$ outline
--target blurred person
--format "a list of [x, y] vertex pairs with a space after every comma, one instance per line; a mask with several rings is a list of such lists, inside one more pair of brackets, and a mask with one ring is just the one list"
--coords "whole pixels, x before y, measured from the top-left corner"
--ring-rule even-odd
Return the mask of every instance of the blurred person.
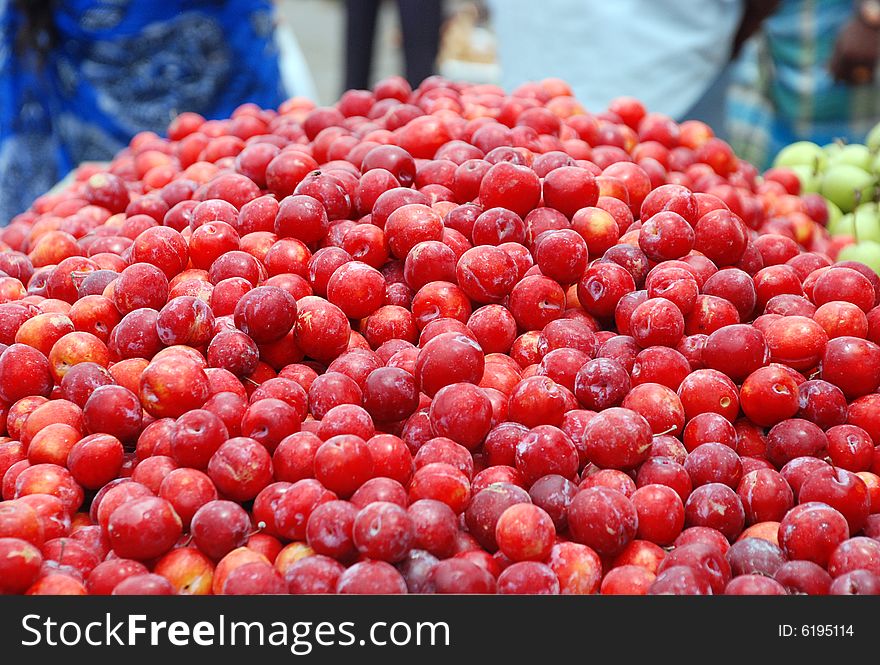
[[680, 119], [691, 118], [702, 120], [715, 128], [721, 125], [727, 64], [742, 42], [752, 33], [777, 2], [756, 0], [631, 0], [602, 1], [544, 0], [538, 8], [526, 0], [491, 0], [490, 5], [492, 20], [497, 34], [503, 86], [509, 90], [527, 81], [558, 77], [570, 83], [577, 98], [592, 112], [603, 111], [615, 97], [630, 96], [640, 99], [648, 110]]
[[234, 109], [245, 101], [276, 108], [286, 97], [280, 78], [271, 3], [265, 0], [165, 0], [156, 3], [121, 0], [0, 0], [0, 100], [0, 224], [5, 224], [82, 161], [107, 161], [139, 131], [163, 132], [178, 111], [195, 111], [209, 118], [229, 117]]
[[866, 134], [880, 119], [880, 79], [876, 76], [880, 45], [880, 0], [783, 0], [777, 12], [765, 22], [761, 33], [749, 44], [736, 68], [728, 100], [727, 130], [734, 149], [745, 158], [765, 169], [781, 148], [796, 141], [809, 140], [821, 145], [835, 141], [862, 142]]
[[[396, 0], [399, 15], [403, 46], [405, 77], [414, 89], [423, 80], [435, 72], [435, 63], [439, 47], [442, 18], [442, 0]], [[366, 89], [370, 85], [376, 27], [381, 0], [346, 0], [345, 89]]]

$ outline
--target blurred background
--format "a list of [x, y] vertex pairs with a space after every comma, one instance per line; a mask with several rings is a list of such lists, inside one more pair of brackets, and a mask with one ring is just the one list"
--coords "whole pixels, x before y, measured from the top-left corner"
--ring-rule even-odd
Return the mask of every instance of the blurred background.
[[[281, 0], [278, 4], [278, 16], [280, 24], [292, 30], [313, 78], [318, 104], [331, 105], [345, 89], [345, 56], [346, 0]], [[500, 69], [497, 63], [495, 36], [492, 30], [486, 3], [466, 0], [446, 0], [441, 3], [443, 14], [437, 64], [437, 72], [452, 79], [491, 83], [500, 83]], [[395, 0], [386, 0], [379, 5], [371, 82], [405, 71], [400, 18]]]
[[880, 50], [880, 0], [540, 0], [252, 0], [165, 0], [155, 3], [126, 0], [0, 0], [0, 225], [83, 161], [108, 159], [139, 131], [163, 132], [173, 115], [189, 109], [210, 118], [225, 118], [244, 101], [275, 108], [286, 98], [300, 96], [330, 106], [346, 88], [364, 88], [392, 74], [403, 74], [414, 87], [433, 72], [458, 81], [499, 84], [509, 92], [527, 81], [555, 77], [566, 80], [588, 112], [601, 114], [616, 96], [634, 96], [649, 110], [680, 120], [704, 120], [742, 156], [764, 169], [783, 146], [802, 139], [820, 143], [861, 141], [880, 115], [876, 66]]

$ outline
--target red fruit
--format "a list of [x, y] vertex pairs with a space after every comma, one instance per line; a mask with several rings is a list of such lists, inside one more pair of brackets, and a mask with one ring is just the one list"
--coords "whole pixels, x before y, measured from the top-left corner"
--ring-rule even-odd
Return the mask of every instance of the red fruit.
[[737, 448], [737, 431], [731, 423], [720, 415], [713, 413], [702, 413], [690, 420], [684, 430], [683, 441], [686, 450], [691, 451], [701, 444], [713, 442], [721, 443], [733, 449]]
[[828, 467], [816, 471], [807, 478], [799, 489], [798, 500], [801, 504], [812, 502], [821, 502], [839, 511], [849, 523], [850, 536], [860, 531], [872, 508], [867, 486], [859, 476], [846, 470]]
[[686, 418], [690, 419], [702, 413], [717, 413], [732, 422], [735, 418], [739, 411], [739, 399], [735, 386], [731, 380], [719, 372], [709, 369], [701, 369], [695, 371], [684, 379], [678, 389], [678, 394], [685, 409]]
[[[687, 358], [678, 351], [665, 347], [652, 347], [639, 352], [634, 361], [631, 373], [632, 384], [656, 383], [668, 387], [673, 390], [677, 390], [686, 376], [690, 373], [691, 369]], [[682, 346], [681, 341], [678, 346]]]
[[682, 216], [674, 212], [664, 211], [656, 214], [644, 221], [639, 232], [639, 246], [648, 258], [654, 261], [662, 261], [678, 259], [688, 254], [694, 246], [694, 230]]
[[[491, 167], [482, 178], [479, 188], [479, 197], [484, 208], [505, 207], [523, 217], [537, 205], [541, 195], [541, 184], [537, 175], [528, 167], [514, 164], [510, 162], [499, 162]], [[585, 206], [577, 206], [572, 213], [579, 208]]]
[[164, 477], [160, 485], [158, 495], [170, 502], [175, 511], [181, 519], [184, 527], [189, 528], [192, 519], [196, 512], [204, 505], [218, 498], [216, 487], [208, 476], [203, 472], [188, 468], [179, 468], [173, 470]]
[[686, 525], [708, 527], [717, 530], [730, 540], [735, 539], [743, 529], [745, 516], [742, 504], [736, 493], [728, 486], [718, 483], [709, 483], [693, 490], [685, 505]]
[[704, 443], [693, 449], [689, 454], [684, 463], [685, 469], [691, 477], [692, 485], [698, 487], [710, 483], [721, 483], [736, 489], [742, 475], [742, 464], [738, 456], [731, 447], [718, 443]]
[[250, 520], [245, 510], [235, 502], [224, 500], [213, 500], [204, 504], [197, 510], [192, 518], [191, 531], [194, 543], [200, 551], [216, 561], [220, 560], [230, 552], [246, 543], [251, 527]]
[[388, 216], [384, 229], [387, 240], [392, 253], [399, 259], [405, 259], [407, 255], [417, 244], [427, 241], [437, 241], [441, 240], [443, 228], [442, 218], [427, 205], [419, 204], [408, 204], [396, 209]]
[[812, 369], [818, 364], [827, 348], [828, 338], [825, 332], [817, 322], [802, 316], [786, 316], [770, 323], [764, 331], [764, 336], [770, 351], [770, 361], [781, 363], [800, 371]]
[[821, 273], [813, 284], [812, 293], [812, 300], [818, 306], [833, 301], [844, 301], [857, 305], [863, 312], [868, 312], [874, 307], [875, 296], [874, 287], [866, 277], [852, 268], [842, 267], [832, 267]]
[[443, 333], [427, 342], [419, 352], [415, 367], [416, 377], [422, 391], [432, 397], [444, 386], [463, 382], [477, 384], [482, 376], [485, 363], [482, 351], [477, 343], [465, 335], [454, 333]]
[[433, 499], [441, 501], [447, 505], [457, 514], [462, 513], [469, 504], [471, 493], [470, 483], [465, 475], [456, 468], [447, 463], [430, 463], [419, 469], [414, 475], [409, 488], [409, 498], [411, 503], [421, 499]]
[[755, 370], [745, 380], [740, 391], [740, 399], [743, 411], [750, 420], [758, 425], [767, 426], [773, 425], [796, 414], [799, 407], [799, 398], [798, 387], [791, 375], [779, 367], [770, 366]]
[[331, 438], [324, 442], [315, 453], [314, 465], [316, 478], [328, 489], [343, 497], [350, 497], [373, 473], [373, 462], [370, 450], [362, 438], [352, 435], [340, 435]]
[[736, 382], [741, 382], [753, 372], [764, 365], [769, 361], [769, 352], [762, 333], [750, 325], [736, 324], [718, 329], [709, 336], [703, 351], [702, 358], [707, 367], [723, 372]]
[[293, 297], [281, 288], [272, 286], [260, 286], [244, 294], [235, 306], [234, 317], [236, 327], [249, 336], [258, 344], [274, 342], [284, 337], [292, 328], [297, 319], [297, 304]]
[[197, 469], [206, 469], [210, 458], [228, 437], [227, 429], [222, 420], [212, 412], [204, 409], [195, 409], [184, 414], [177, 420], [171, 438], [170, 454], [180, 465]]
[[613, 555], [619, 553], [637, 534], [638, 516], [635, 508], [628, 498], [617, 491], [602, 487], [596, 487], [583, 490], [576, 495], [569, 507], [569, 530], [574, 540], [591, 548], [601, 555]]
[[839, 337], [829, 341], [822, 357], [821, 370], [823, 379], [839, 387], [850, 400], [876, 391], [880, 383], [880, 347], [869, 341], [853, 337]]
[[646, 595], [657, 576], [641, 566], [635, 565], [623, 565], [610, 570], [602, 580], [599, 592], [603, 595]]
[[113, 301], [120, 313], [124, 315], [137, 309], [146, 307], [151, 309], [160, 310], [167, 301], [169, 288], [167, 276], [158, 268], [148, 263], [136, 263], [127, 267], [113, 283]]
[[86, 489], [98, 489], [117, 477], [124, 461], [124, 448], [119, 439], [108, 434], [94, 434], [80, 440], [71, 448], [66, 461], [67, 466], [75, 480]]
[[565, 308], [565, 293], [561, 286], [552, 279], [536, 275], [526, 277], [517, 283], [511, 291], [508, 306], [520, 328], [526, 330], [541, 330], [551, 322], [561, 317]]
[[106, 385], [95, 389], [83, 406], [83, 423], [87, 431], [91, 433], [103, 433], [112, 435], [122, 441], [128, 441], [137, 437], [142, 429], [142, 419], [143, 413], [138, 397], [128, 389], [118, 385]]
[[570, 219], [579, 210], [586, 207], [595, 206], [599, 195], [599, 188], [594, 177], [588, 170], [574, 166], [563, 166], [552, 170], [544, 177], [543, 186], [544, 205], [557, 209]]
[[272, 481], [272, 468], [270, 454], [263, 445], [248, 437], [237, 437], [226, 441], [213, 454], [207, 466], [208, 475], [223, 495], [238, 501], [247, 501], [255, 498], [260, 491]]
[[515, 261], [503, 250], [489, 246], [479, 246], [468, 250], [459, 258], [456, 268], [458, 284], [467, 296], [476, 302], [483, 303], [499, 302], [509, 295], [517, 280], [517, 273]]
[[595, 262], [586, 270], [578, 283], [577, 290], [577, 298], [584, 310], [593, 315], [602, 318], [607, 318], [613, 315], [617, 304], [624, 295], [636, 289], [635, 283], [631, 274], [624, 268], [614, 263]]
[[177, 417], [193, 409], [197, 409], [204, 405], [210, 394], [210, 385], [204, 370], [196, 362], [182, 356], [175, 356], [150, 363], [140, 376], [139, 398], [144, 409], [154, 417]]
[[702, 253], [718, 267], [732, 266], [738, 264], [746, 250], [748, 239], [747, 230], [740, 217], [730, 211], [720, 209], [710, 211], [705, 214], [696, 222], [695, 229], [694, 249]]
[[789, 594], [827, 595], [833, 579], [822, 567], [811, 561], [803, 560], [793, 560], [782, 564], [777, 570], [774, 576], [775, 580], [781, 583]]
[[166, 226], [157, 226], [146, 230], [137, 236], [131, 247], [132, 263], [140, 263], [151, 264], [163, 272], [166, 277], [170, 279], [179, 273], [186, 267], [188, 260], [188, 248], [186, 240], [179, 232]]
[[[663, 297], [675, 303], [685, 316], [689, 315], [695, 308], [698, 298], [699, 284], [692, 269], [683, 267], [679, 265], [668, 265], [660, 264], [648, 273], [645, 283], [649, 298]], [[690, 334], [704, 331], [694, 330]], [[703, 302], [711, 302], [704, 298]]]
[[726, 299], [736, 307], [741, 321], [749, 320], [755, 308], [757, 298], [754, 283], [751, 277], [743, 271], [736, 268], [724, 268], [711, 276], [703, 283], [702, 294], [712, 295]]
[[561, 594], [591, 594], [596, 592], [601, 580], [602, 570], [601, 560], [594, 550], [584, 545], [570, 542], [560, 542], [553, 546], [547, 563], [555, 573], [559, 581]]
[[826, 434], [828, 442], [828, 453], [833, 465], [852, 472], [867, 471], [871, 468], [874, 457], [874, 446], [871, 437], [861, 428], [854, 425], [838, 425], [827, 430]]
[[630, 379], [624, 367], [618, 361], [607, 358], [598, 358], [587, 362], [579, 369], [575, 378], [574, 393], [581, 404], [588, 409], [599, 410], [605, 409], [619, 404], [630, 390]]
[[509, 507], [498, 518], [495, 535], [500, 551], [506, 556], [514, 561], [542, 561], [550, 554], [556, 533], [553, 523], [549, 515], [539, 507], [528, 503], [521, 503]]
[[833, 581], [829, 590], [829, 595], [876, 595], [880, 594], [880, 575], [868, 570], [856, 570], [844, 574], [840, 576]]
[[827, 438], [820, 428], [811, 422], [800, 419], [794, 418], [777, 423], [769, 432], [767, 438], [766, 456], [768, 460], [779, 468], [798, 457], [811, 456], [820, 456], [827, 449]]
[[410, 548], [414, 533], [413, 521], [405, 509], [398, 505], [383, 500], [371, 503], [360, 510], [354, 520], [352, 531], [354, 545], [361, 554], [370, 559], [394, 563], [402, 560]]
[[285, 197], [280, 201], [274, 223], [274, 232], [280, 238], [295, 238], [306, 243], [312, 243], [323, 239], [329, 229], [330, 225], [326, 211], [319, 200], [311, 196], [302, 194]]
[[429, 578], [434, 587], [435, 593], [453, 593], [457, 594], [474, 593], [486, 594], [496, 592], [496, 580], [490, 572], [469, 560], [461, 558], [451, 558], [439, 562], [431, 572]]
[[241, 432], [243, 436], [251, 438], [272, 453], [281, 441], [286, 437], [299, 431], [301, 424], [301, 419], [297, 409], [286, 402], [273, 398], [256, 399], [245, 411], [241, 420]]
[[17, 538], [5, 537], [0, 539], [0, 581], [0, 590], [4, 594], [20, 594], [25, 592], [37, 579], [40, 573], [42, 561], [41, 551], [31, 543]]
[[824, 567], [839, 544], [848, 539], [849, 529], [846, 520], [842, 514], [833, 508], [823, 503], [807, 502], [797, 506], [786, 514], [779, 526], [779, 545], [789, 560], [807, 560]]
[[327, 285], [327, 297], [330, 302], [341, 308], [349, 318], [358, 319], [366, 317], [384, 304], [386, 288], [386, 280], [379, 271], [361, 262], [353, 261], [342, 265], [333, 272]]
[[24, 397], [31, 396], [49, 396], [53, 382], [49, 362], [45, 356], [37, 350], [23, 344], [13, 344], [0, 353], [0, 396], [6, 403], [11, 404]]
[[430, 417], [433, 432], [438, 436], [447, 437], [471, 450], [476, 449], [488, 433], [491, 425], [492, 411], [491, 404], [483, 389], [468, 383], [457, 383], [440, 388], [431, 402]]
[[556, 384], [553, 380], [543, 376], [532, 376], [519, 382], [511, 393], [508, 402], [508, 416], [509, 420], [523, 424], [529, 427], [535, 427], [541, 425], [561, 426], [565, 411], [573, 406], [567, 397], [564, 388]]
[[86, 181], [85, 197], [90, 204], [102, 207], [113, 213], [123, 212], [131, 200], [123, 179], [113, 174], [100, 172], [93, 175]]
[[792, 489], [782, 475], [772, 469], [758, 469], [744, 475], [737, 488], [737, 492], [742, 502], [746, 515], [747, 523], [752, 524], [763, 522], [780, 521], [793, 506], [794, 500]]
[[651, 427], [646, 419], [636, 412], [623, 408], [610, 408], [601, 412], [589, 421], [584, 431], [584, 445], [587, 459], [602, 468], [626, 469], [635, 467], [648, 457], [652, 441]]
[[140, 560], [148, 560], [161, 555], [170, 550], [180, 536], [182, 528], [181, 521], [168, 501], [160, 498], [145, 497], [124, 503], [113, 511], [109, 518], [107, 534], [114, 551], [119, 557]]
[[629, 206], [634, 216], [638, 214], [644, 200], [652, 188], [650, 179], [644, 169], [632, 163], [622, 161], [611, 164], [604, 169], [602, 175], [616, 178], [622, 181], [629, 199]]
[[630, 333], [639, 345], [644, 348], [651, 346], [661, 346], [674, 347], [680, 340], [684, 331], [685, 323], [683, 315], [675, 304], [664, 298], [651, 298], [636, 306], [632, 313], [629, 324]]
[[710, 545], [699, 543], [695, 543], [675, 547], [664, 559], [658, 569], [658, 579], [665, 571], [678, 567], [687, 567], [709, 582], [713, 593], [720, 594], [730, 580], [731, 574], [731, 568], [722, 552]]
[[662, 546], [670, 545], [680, 533], [683, 527], [685, 518], [684, 504], [678, 494], [671, 488], [663, 485], [649, 484], [641, 487], [633, 493], [631, 500], [638, 514], [638, 524], [637, 537]]
[[569, 479], [574, 478], [579, 465], [577, 450], [573, 443], [563, 431], [550, 425], [541, 425], [534, 428], [519, 440], [515, 449], [515, 466], [522, 473], [526, 483], [530, 485], [542, 477], [553, 474]]
[[847, 408], [846, 399], [841, 390], [828, 382], [820, 380], [811, 380], [803, 383], [798, 387], [799, 393], [799, 410], [797, 415], [818, 425], [824, 430], [844, 423], [847, 418]]
[[305, 355], [319, 361], [330, 362], [346, 350], [351, 333], [351, 329], [347, 318], [340, 308], [315, 296], [307, 296], [297, 302], [297, 316], [294, 331], [294, 340]]
[[[488, 208], [484, 211], [480, 210], [475, 211], [476, 217], [472, 220], [470, 229], [463, 227], [459, 229], [466, 237], [470, 237], [475, 245], [492, 245], [497, 246], [506, 243], [525, 243], [526, 231], [522, 218], [514, 212], [503, 207]], [[446, 225], [449, 226], [449, 215], [445, 221]]]
[[606, 487], [618, 491], [629, 499], [636, 490], [635, 484], [630, 476], [621, 471], [613, 469], [604, 469], [598, 470], [588, 467], [583, 475], [579, 488], [584, 489], [591, 487]]

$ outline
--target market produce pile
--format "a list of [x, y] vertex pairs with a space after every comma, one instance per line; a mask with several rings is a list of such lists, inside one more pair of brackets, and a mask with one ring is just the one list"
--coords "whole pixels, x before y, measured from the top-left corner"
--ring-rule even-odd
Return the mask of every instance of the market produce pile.
[[800, 196], [798, 174], [781, 167], [762, 177], [700, 121], [675, 122], [623, 97], [602, 113], [587, 113], [558, 79], [526, 84], [508, 96], [496, 87], [429, 79], [416, 91], [394, 77], [367, 91], [349, 91], [331, 108], [294, 98], [275, 111], [243, 105], [226, 121], [184, 112], [169, 125], [167, 138], [139, 133], [106, 169], [84, 165], [66, 190], [42, 197], [0, 233], [1, 440], [0, 592], [40, 594], [469, 593], [880, 594], [880, 278], [862, 263], [832, 261], [842, 244], [827, 233], [828, 209], [818, 194]]
[[851, 144], [833, 143], [823, 147], [808, 141], [793, 143], [782, 150], [773, 162], [776, 169], [771, 171], [790, 191], [806, 193], [812, 201], [819, 194], [824, 197], [828, 210], [827, 228], [833, 239], [839, 260], [858, 260], [876, 271], [880, 270], [880, 209], [877, 202], [880, 167], [880, 124], [867, 135], [865, 144]]

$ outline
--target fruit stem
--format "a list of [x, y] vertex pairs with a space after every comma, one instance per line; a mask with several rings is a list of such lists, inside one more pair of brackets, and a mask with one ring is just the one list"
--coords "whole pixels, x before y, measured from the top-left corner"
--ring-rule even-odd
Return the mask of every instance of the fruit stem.
[[852, 222], [853, 236], [856, 243], [859, 241], [858, 234], [857, 220], [858, 208], [858, 202], [860, 197], [860, 193], [857, 189], [855, 194], [856, 201], [856, 205], [852, 212], [853, 218]]
[[667, 435], [673, 432], [677, 429], [677, 425], [672, 424], [670, 427], [663, 431], [653, 434], [654, 439], [655, 438], [661, 436]]

